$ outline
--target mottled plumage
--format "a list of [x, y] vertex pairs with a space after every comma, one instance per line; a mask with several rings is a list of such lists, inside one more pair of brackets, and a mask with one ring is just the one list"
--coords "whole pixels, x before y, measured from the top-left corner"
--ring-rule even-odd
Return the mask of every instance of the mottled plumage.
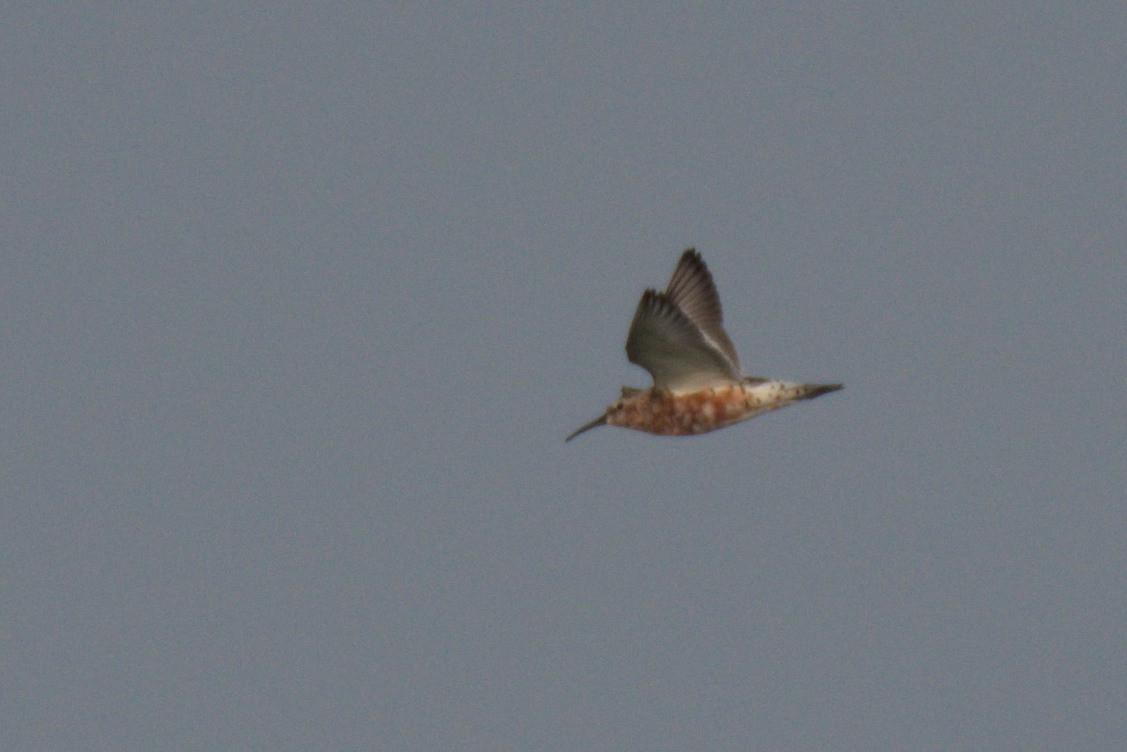
[[639, 302], [626, 343], [627, 360], [648, 370], [655, 383], [648, 389], [623, 388], [621, 398], [609, 406], [603, 415], [569, 435], [566, 440], [599, 425], [615, 425], [661, 435], [692, 435], [715, 430], [785, 406], [797, 400], [810, 399], [842, 388], [842, 384], [804, 384], [742, 376], [736, 351], [722, 324], [722, 309], [712, 277], [698, 252], [691, 248], [683, 253], [664, 293], [647, 288]]

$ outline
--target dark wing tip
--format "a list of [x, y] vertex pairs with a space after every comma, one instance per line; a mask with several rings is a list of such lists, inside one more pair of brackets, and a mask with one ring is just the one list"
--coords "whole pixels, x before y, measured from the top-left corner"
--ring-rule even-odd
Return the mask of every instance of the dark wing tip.
[[638, 344], [636, 339], [637, 331], [636, 327], [640, 316], [644, 311], [650, 315], [670, 321], [684, 320], [688, 323], [679, 307], [668, 297], [667, 293], [659, 292], [652, 288], [647, 288], [643, 293], [638, 305], [625, 346], [628, 360], [638, 365], [647, 366], [637, 359], [639, 355], [637, 348]]
[[702, 298], [711, 314], [721, 317], [719, 298], [712, 275], [699, 252], [694, 248], [689, 248], [682, 254], [666, 287], [665, 293], [673, 301], [679, 305], [684, 301], [694, 298]]
[[683, 252], [679, 260], [672, 277], [667, 293], [672, 286], [675, 280], [686, 275], [685, 267], [689, 267], [688, 277], [694, 277], [703, 273], [709, 275], [709, 280], [711, 283], [711, 276], [701, 255], [694, 247], [690, 247]]

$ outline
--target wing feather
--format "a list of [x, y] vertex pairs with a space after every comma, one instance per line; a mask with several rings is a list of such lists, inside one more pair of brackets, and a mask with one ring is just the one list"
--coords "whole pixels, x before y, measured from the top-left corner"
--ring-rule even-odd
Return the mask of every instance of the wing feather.
[[732, 382], [740, 378], [738, 370], [728, 357], [707, 338], [700, 327], [683, 312], [667, 294], [650, 289], [645, 291], [635, 313], [626, 344], [628, 360], [646, 369], [653, 377], [655, 386], [677, 392], [694, 391]]
[[720, 300], [711, 274], [699, 253], [691, 247], [683, 253], [666, 289], [665, 295], [677, 307], [699, 328], [708, 342], [719, 350], [731, 363], [733, 370], [740, 373], [739, 359], [733, 344], [723, 327], [723, 316]]

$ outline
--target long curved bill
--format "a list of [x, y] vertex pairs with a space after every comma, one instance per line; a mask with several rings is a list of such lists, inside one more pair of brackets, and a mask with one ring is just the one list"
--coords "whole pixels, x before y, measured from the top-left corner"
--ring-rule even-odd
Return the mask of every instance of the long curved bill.
[[605, 414], [584, 425], [572, 433], [565, 439], [565, 443], [582, 433], [602, 425], [605, 425], [606, 421], [606, 415]]

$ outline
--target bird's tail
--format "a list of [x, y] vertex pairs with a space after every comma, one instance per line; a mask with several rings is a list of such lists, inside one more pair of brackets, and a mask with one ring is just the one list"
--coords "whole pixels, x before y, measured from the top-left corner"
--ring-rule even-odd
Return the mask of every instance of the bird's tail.
[[843, 389], [843, 384], [800, 384], [796, 390], [795, 398], [801, 400], [813, 399], [828, 393], [835, 392]]

